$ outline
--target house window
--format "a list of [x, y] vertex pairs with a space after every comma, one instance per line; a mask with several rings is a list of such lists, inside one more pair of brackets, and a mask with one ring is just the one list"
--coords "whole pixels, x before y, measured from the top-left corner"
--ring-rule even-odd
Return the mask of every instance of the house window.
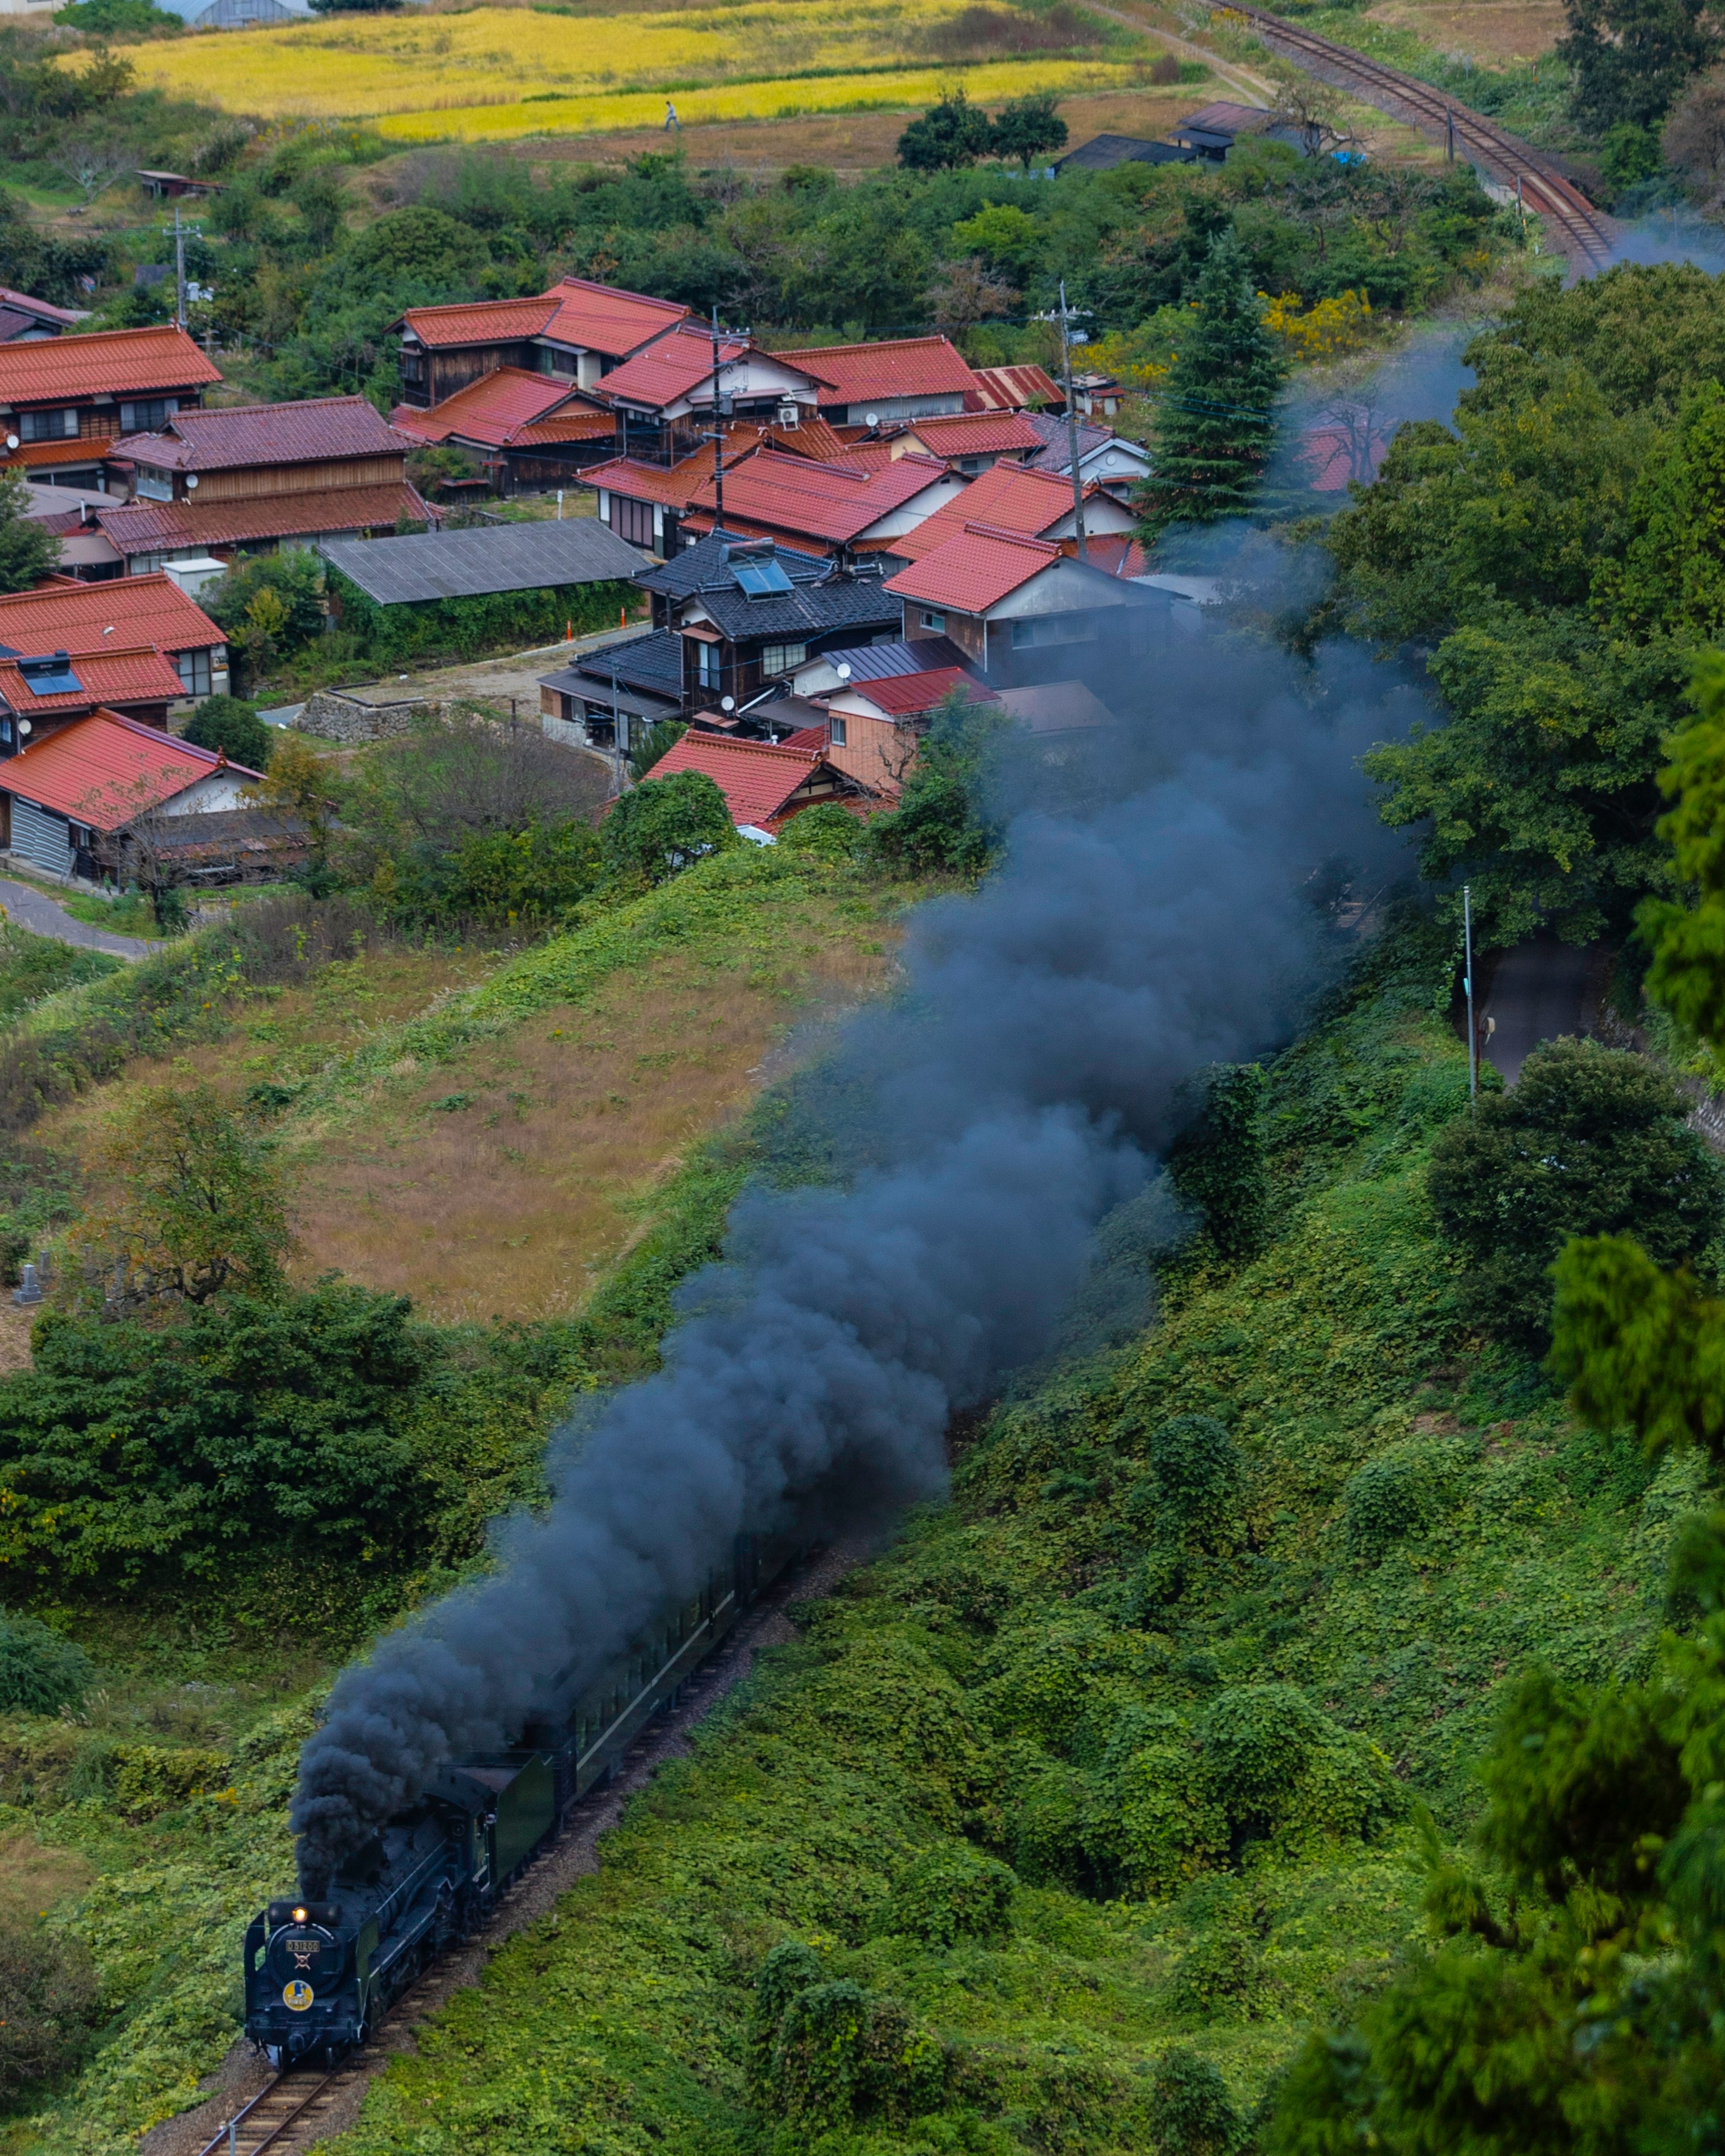
[[177, 666], [184, 692], [187, 696], [203, 698], [211, 694], [210, 650], [207, 647], [182, 651], [177, 655]]
[[809, 654], [806, 643], [791, 644], [769, 644], [762, 647], [761, 662], [763, 674], [777, 675], [803, 665]]
[[127, 559], [126, 573], [139, 576], [153, 573], [162, 568], [169, 557], [166, 552], [147, 552], [133, 555]]
[[25, 412], [19, 415], [18, 427], [20, 439], [25, 443], [78, 438], [79, 416], [75, 408], [46, 411]]
[[1094, 640], [1096, 632], [1093, 619], [1084, 614], [1063, 613], [1013, 621], [1011, 627], [1011, 644], [1014, 649]]
[[576, 376], [578, 367], [578, 361], [577, 354], [542, 346], [542, 370], [548, 373]]
[[652, 505], [614, 494], [611, 497], [610, 525], [616, 535], [629, 543], [650, 548], [654, 536], [654, 520]]
[[418, 384], [424, 379], [424, 361], [421, 356], [402, 350], [399, 357], [400, 378], [405, 382]]
[[696, 668], [698, 685], [704, 690], [716, 690], [720, 685], [720, 654], [718, 646], [702, 641], [696, 641]]
[[843, 747], [847, 745], [846, 723], [844, 718], [833, 715], [829, 719], [829, 734], [830, 744], [834, 747]]
[[920, 614], [921, 627], [936, 634], [944, 634], [947, 626], [947, 618], [945, 613], [924, 608]]
[[123, 434], [158, 431], [178, 409], [178, 400], [175, 398], [157, 398], [121, 403], [120, 420], [121, 430]]
[[136, 475], [136, 491], [142, 498], [159, 501], [171, 501], [174, 499], [172, 475], [158, 469], [139, 465]]

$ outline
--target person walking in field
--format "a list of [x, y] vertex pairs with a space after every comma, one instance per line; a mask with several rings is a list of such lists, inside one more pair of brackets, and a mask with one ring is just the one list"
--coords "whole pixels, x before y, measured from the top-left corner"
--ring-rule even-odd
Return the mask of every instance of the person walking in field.
[[678, 118], [674, 103], [667, 98], [666, 105], [666, 112], [664, 126], [665, 131], [680, 131], [680, 123]]

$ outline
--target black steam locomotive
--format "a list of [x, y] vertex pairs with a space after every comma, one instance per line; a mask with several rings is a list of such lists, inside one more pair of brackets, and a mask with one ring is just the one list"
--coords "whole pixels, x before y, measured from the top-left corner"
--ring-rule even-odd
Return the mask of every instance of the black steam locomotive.
[[481, 1922], [507, 1886], [559, 1830], [577, 1799], [614, 1774], [633, 1738], [718, 1646], [748, 1606], [793, 1563], [806, 1540], [789, 1532], [776, 1537], [738, 1537], [729, 1564], [715, 1568], [696, 1598], [666, 1612], [556, 1720], [530, 1724], [515, 1749], [449, 1763], [417, 1800], [387, 1822], [335, 1875], [326, 1899], [273, 1899], [248, 1928], [244, 1952], [247, 2035], [281, 2066], [316, 2054], [330, 2058], [368, 2039], [393, 2002], [439, 1954]]

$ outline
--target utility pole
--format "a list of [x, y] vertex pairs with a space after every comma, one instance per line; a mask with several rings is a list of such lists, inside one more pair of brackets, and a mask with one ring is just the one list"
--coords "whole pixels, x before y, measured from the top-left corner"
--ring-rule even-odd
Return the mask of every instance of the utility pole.
[[1475, 1019], [1475, 994], [1471, 944], [1471, 886], [1464, 884], [1464, 981], [1467, 1013], [1470, 1096], [1471, 1111], [1476, 1107], [1478, 1085], [1478, 1040]]
[[1083, 485], [1080, 464], [1078, 423], [1073, 384], [1071, 352], [1073, 321], [1086, 316], [1089, 311], [1068, 307], [1064, 279], [1060, 285], [1060, 307], [1057, 314], [1039, 316], [1036, 319], [1059, 322], [1060, 327], [1068, 429], [1077, 557], [1081, 561], [1087, 561], [1087, 543], [1083, 507]]
[[175, 203], [174, 218], [176, 283], [176, 326], [183, 331], [187, 322], [187, 305], [184, 239], [178, 200]]
[[1445, 116], [1446, 126], [1446, 161], [1453, 164], [1455, 156], [1455, 126], [1453, 109], [1446, 109]]

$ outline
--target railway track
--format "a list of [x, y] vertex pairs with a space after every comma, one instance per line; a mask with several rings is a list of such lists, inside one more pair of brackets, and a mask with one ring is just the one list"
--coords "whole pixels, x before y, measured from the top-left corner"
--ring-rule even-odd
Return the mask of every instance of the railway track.
[[1435, 141], [1443, 141], [1499, 187], [1518, 192], [1527, 209], [1543, 218], [1551, 239], [1579, 275], [1604, 270], [1615, 258], [1621, 227], [1594, 209], [1553, 158], [1432, 86], [1260, 8], [1230, 0], [1222, 13], [1242, 19], [1268, 46], [1317, 79], [1347, 91]]
[[357, 2065], [346, 2067], [295, 2070], [277, 2076], [203, 2145], [199, 2156], [296, 2156], [316, 2140], [340, 2102], [364, 2076], [363, 2069]]

